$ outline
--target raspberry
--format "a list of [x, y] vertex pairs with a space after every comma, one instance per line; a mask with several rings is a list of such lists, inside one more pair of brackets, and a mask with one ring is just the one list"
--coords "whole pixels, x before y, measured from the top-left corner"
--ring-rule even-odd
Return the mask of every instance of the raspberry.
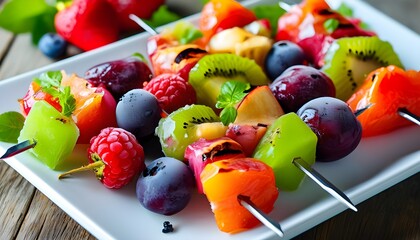
[[162, 109], [168, 114], [186, 105], [194, 104], [196, 101], [196, 94], [194, 89], [188, 82], [178, 75], [169, 73], [164, 73], [153, 78], [144, 88], [146, 90], [150, 92], [156, 96]]
[[97, 177], [106, 187], [118, 189], [129, 183], [133, 178], [134, 176], [138, 174], [145, 168], [143, 147], [138, 143], [134, 135], [124, 129], [108, 127], [102, 130], [99, 135], [91, 139], [88, 151], [88, 155], [90, 163], [104, 163], [93, 169]]

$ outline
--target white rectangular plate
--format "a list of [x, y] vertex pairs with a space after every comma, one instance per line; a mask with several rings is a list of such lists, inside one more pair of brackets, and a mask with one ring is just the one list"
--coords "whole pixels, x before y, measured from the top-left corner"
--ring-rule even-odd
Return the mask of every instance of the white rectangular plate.
[[[187, 208], [176, 215], [168, 217], [155, 214], [143, 208], [135, 197], [135, 182], [120, 190], [109, 190], [102, 186], [92, 173], [87, 173], [63, 180], [57, 180], [58, 173], [49, 169], [28, 153], [23, 153], [6, 161], [11, 166], [91, 233], [99, 239], [219, 239], [275, 239], [274, 233], [262, 226], [242, 233], [231, 235], [218, 231], [209, 204], [203, 195], [195, 194]], [[359, 203], [393, 185], [418, 172], [420, 168], [420, 127], [409, 127], [389, 134], [362, 140], [359, 146], [352, 154], [341, 160], [330, 163], [317, 163], [314, 167], [328, 179], [345, 192], [355, 204]], [[32, 78], [48, 70], [64, 70], [69, 73], [76, 73], [82, 76], [87, 68], [106, 61], [123, 58], [135, 52], [145, 53], [145, 43], [148, 36], [145, 32], [99, 49], [75, 56], [34, 71], [11, 78], [0, 82], [0, 94], [2, 101], [0, 112], [20, 110], [16, 99], [24, 95]], [[343, 211], [347, 208], [310, 181], [306, 179], [301, 187], [295, 192], [281, 193], [271, 217], [279, 221], [285, 233], [285, 238], [290, 238]], [[356, 16], [361, 18], [385, 40], [390, 41], [401, 58], [406, 68], [419, 70], [420, 40], [418, 35], [362, 2], [354, 0], [348, 0], [347, 4], [353, 8]], [[176, 231], [169, 234], [162, 234], [162, 223], [166, 220], [171, 221]], [[10, 144], [1, 143], [0, 147], [2, 151], [8, 148]], [[196, 22], [198, 16], [193, 16], [186, 19]], [[146, 153], [154, 150], [146, 148]]]

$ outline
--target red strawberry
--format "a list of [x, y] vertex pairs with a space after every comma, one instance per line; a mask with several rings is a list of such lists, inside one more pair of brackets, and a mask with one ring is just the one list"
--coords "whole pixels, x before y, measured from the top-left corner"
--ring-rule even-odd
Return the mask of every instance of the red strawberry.
[[122, 187], [129, 183], [131, 180], [145, 168], [143, 147], [138, 143], [134, 135], [124, 129], [108, 127], [102, 130], [99, 135], [92, 138], [90, 142], [90, 146], [88, 150], [89, 165], [61, 174], [59, 178], [63, 177], [69, 174], [86, 170], [93, 169], [98, 179], [102, 182], [105, 187], [110, 188], [117, 189]]
[[185, 80], [177, 74], [164, 73], [153, 78], [144, 88], [146, 90], [150, 92], [156, 96], [162, 109], [168, 114], [186, 105], [193, 104], [196, 102], [196, 95], [195, 91], [191, 85]]
[[129, 14], [133, 14], [141, 18], [148, 19], [152, 16], [153, 12], [157, 10], [159, 7], [165, 3], [165, 0], [108, 0], [108, 2], [112, 4], [118, 15], [118, 21], [120, 26], [122, 30], [127, 31], [133, 31], [140, 30], [140, 27], [134, 21], [129, 18]]
[[85, 51], [91, 50], [100, 47], [118, 40], [119, 34], [119, 29], [118, 24], [115, 20], [117, 15], [111, 4], [104, 0], [74, 0], [72, 4], [57, 13], [55, 17], [55, 22], [54, 22], [57, 33], [69, 42]]

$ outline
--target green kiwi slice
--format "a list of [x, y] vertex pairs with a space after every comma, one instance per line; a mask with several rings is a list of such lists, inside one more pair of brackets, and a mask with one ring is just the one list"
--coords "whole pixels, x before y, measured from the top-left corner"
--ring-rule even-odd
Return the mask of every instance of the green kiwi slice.
[[194, 88], [196, 92], [198, 104], [203, 104], [214, 108], [222, 85], [224, 82], [232, 80], [247, 82], [254, 86], [269, 84], [269, 80], [260, 66], [253, 60], [233, 54], [223, 53], [213, 54], [207, 55], [200, 59], [197, 63], [191, 70], [189, 74], [189, 82]]
[[220, 121], [219, 117], [215, 113], [212, 108], [204, 105], [188, 105], [173, 112], [166, 117], [161, 119], [156, 130], [156, 134], [159, 138], [160, 143], [164, 154], [168, 157], [172, 157], [180, 160], [184, 160], [184, 154], [186, 147], [200, 138], [213, 139], [224, 136], [227, 129]]
[[336, 40], [327, 51], [325, 59], [325, 64], [322, 69], [332, 80], [336, 88], [336, 97], [346, 102], [348, 99], [364, 81], [370, 72], [378, 68], [393, 65], [403, 68], [402, 64], [398, 56], [394, 51], [392, 45], [388, 42], [382, 40], [375, 36], [371, 37], [349, 37]]

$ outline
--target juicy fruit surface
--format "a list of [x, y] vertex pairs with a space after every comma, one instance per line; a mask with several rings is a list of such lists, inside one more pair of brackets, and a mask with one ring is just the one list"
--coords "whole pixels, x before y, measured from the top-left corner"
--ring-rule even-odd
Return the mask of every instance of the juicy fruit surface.
[[215, 54], [207, 55], [200, 59], [197, 63], [191, 70], [189, 76], [189, 82], [195, 89], [197, 96], [197, 102], [214, 108], [222, 85], [229, 80], [235, 80], [244, 82], [248, 82], [253, 86], [269, 84], [269, 81], [261, 68], [252, 60], [231, 54], [222, 53], [220, 54]]
[[211, 140], [201, 138], [188, 146], [185, 151], [184, 159], [188, 161], [188, 165], [193, 171], [196, 181], [196, 185], [199, 193], [203, 193], [203, 189], [200, 177], [201, 173], [206, 165], [212, 162], [234, 158], [243, 158], [245, 157], [242, 146], [238, 143], [227, 137], [222, 137]]
[[90, 139], [98, 134], [103, 128], [110, 127], [116, 127], [117, 125], [115, 110], [116, 110], [116, 103], [113, 97], [106, 89], [99, 87], [92, 87], [86, 80], [79, 77], [74, 74], [70, 75], [66, 75], [63, 71], [63, 75], [62, 86], [70, 86], [72, 93], [76, 100], [76, 108], [73, 115], [80, 132], [79, 138], [77, 142], [83, 144], [89, 143]]
[[161, 109], [157, 100], [155, 96], [149, 92], [143, 89], [133, 89], [126, 93], [120, 100], [117, 105], [116, 111], [117, 121], [118, 126], [132, 133], [139, 139], [153, 134], [154, 130], [158, 124], [161, 115]]
[[88, 150], [89, 163], [100, 161], [104, 163], [103, 167], [95, 170], [96, 176], [106, 188], [118, 189], [126, 185], [145, 168], [143, 147], [138, 143], [135, 137], [131, 133], [119, 128], [106, 128], [101, 131], [99, 135], [91, 139], [91, 144]]
[[260, 161], [250, 158], [238, 158], [236, 159], [222, 160], [207, 164], [201, 175], [201, 180], [203, 184], [204, 192], [211, 205], [219, 229], [224, 232], [233, 233], [245, 230], [254, 227], [260, 223], [254, 216], [239, 203], [238, 199], [238, 195], [242, 195], [249, 198], [260, 210], [266, 213], [271, 212], [278, 197], [278, 191], [275, 185], [275, 179], [273, 171], [269, 166]]
[[239, 3], [233, 0], [211, 0], [202, 9], [199, 21], [199, 28], [203, 33], [205, 42], [208, 42], [211, 37], [216, 33], [224, 29], [235, 27], [242, 27], [256, 20], [256, 17], [252, 11], [244, 7]]
[[60, 11], [56, 14], [54, 23], [57, 33], [61, 35], [64, 39], [85, 51], [88, 51], [105, 45], [117, 41], [119, 33], [118, 24], [115, 20], [116, 14], [113, 8], [107, 1], [99, 0], [74, 0], [70, 6]]
[[[24, 126], [19, 135], [18, 142], [33, 139], [37, 142], [35, 148], [28, 150], [31, 152], [40, 160], [50, 168], [53, 169], [59, 169], [65, 166], [65, 162], [72, 152], [79, 136], [79, 131], [73, 120], [64, 116], [52, 106], [42, 100], [35, 103], [25, 120]], [[53, 142], [54, 144], [54, 148], [50, 147]]]
[[304, 105], [299, 109], [298, 114], [303, 121], [311, 128], [318, 138], [318, 142], [316, 152], [316, 161], [333, 161], [341, 159], [351, 153], [358, 145], [361, 139], [362, 131], [361, 125], [351, 110], [346, 103], [338, 99], [329, 97], [321, 97], [310, 101]]
[[396, 66], [390, 66], [377, 69], [369, 74], [364, 83], [350, 98], [347, 102], [353, 112], [366, 107], [369, 108], [357, 117], [361, 124], [363, 129], [362, 133], [363, 137], [380, 135], [405, 126], [412, 125], [413, 123], [401, 117], [398, 113], [400, 108], [405, 108], [417, 116], [420, 116], [420, 100], [419, 96], [420, 88], [420, 72], [413, 70], [404, 70]]
[[153, 212], [165, 215], [173, 215], [184, 209], [190, 200], [193, 187], [194, 187], [194, 178], [190, 168], [182, 162], [176, 159], [167, 157], [163, 157], [155, 160], [148, 165], [139, 178], [136, 185], [136, 194], [138, 199], [143, 206]]
[[255, 150], [253, 157], [264, 162], [272, 168], [273, 168], [276, 178], [276, 184], [279, 189], [287, 191], [292, 191], [297, 189], [300, 185], [305, 175], [302, 171], [297, 168], [292, 162], [295, 157], [300, 157], [310, 165], [314, 164], [315, 160], [315, 154], [317, 143], [317, 137], [307, 125], [294, 113], [288, 113], [280, 117], [270, 126], [258, 145]]
[[221, 125], [217, 125], [224, 129], [219, 133], [213, 133], [211, 128], [208, 129], [209, 133], [200, 133], [197, 131], [199, 125], [209, 123], [218, 122], [219, 118], [210, 107], [202, 105], [188, 105], [173, 112], [165, 118], [161, 119], [156, 129], [156, 133], [159, 138], [163, 152], [168, 157], [172, 157], [180, 160], [184, 160], [184, 152], [187, 146], [202, 137], [209, 139], [224, 136], [225, 128]]
[[143, 60], [141, 56], [134, 55], [123, 59], [105, 62], [92, 67], [85, 73], [85, 78], [94, 86], [100, 86], [106, 88], [114, 97], [118, 101], [121, 96], [132, 89], [138, 89], [143, 87], [144, 83], [149, 82], [153, 75], [147, 64]]
[[335, 87], [332, 81], [329, 77], [319, 70], [309, 66], [297, 65], [288, 68], [276, 79], [270, 84], [270, 88], [276, 98], [285, 112], [297, 112], [302, 105], [311, 100], [320, 97], [326, 96], [335, 97]]
[[354, 37], [352, 38], [343, 38], [336, 40], [328, 50], [325, 57], [325, 64], [322, 69], [331, 79], [333, 81], [336, 88], [336, 97], [344, 101], [346, 101], [363, 82], [371, 71], [383, 66], [387, 66], [392, 64], [402, 68], [402, 63], [389, 42], [383, 41], [377, 37]]
[[194, 88], [185, 80], [181, 76], [174, 74], [168, 74], [159, 75], [151, 80], [143, 89], [152, 93], [157, 99], [162, 109], [168, 114], [186, 105], [196, 104], [196, 96]]

